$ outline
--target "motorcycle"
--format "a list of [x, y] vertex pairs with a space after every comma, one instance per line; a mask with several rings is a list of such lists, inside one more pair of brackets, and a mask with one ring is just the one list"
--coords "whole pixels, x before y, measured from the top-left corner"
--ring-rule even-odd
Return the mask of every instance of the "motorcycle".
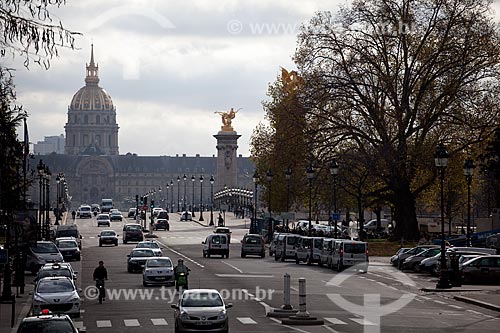
[[105, 297], [105, 284], [103, 279], [97, 279], [96, 282], [96, 286], [98, 290], [99, 294], [98, 295], [99, 304], [101, 304]]
[[[189, 289], [188, 288], [188, 277], [189, 273], [181, 272], [179, 273], [177, 273], [175, 279], [175, 285], [177, 292], [181, 288], [185, 290]], [[188, 268], [188, 272], [190, 271]]]
[[94, 211], [93, 214], [95, 218], [97, 215], [97, 211]]

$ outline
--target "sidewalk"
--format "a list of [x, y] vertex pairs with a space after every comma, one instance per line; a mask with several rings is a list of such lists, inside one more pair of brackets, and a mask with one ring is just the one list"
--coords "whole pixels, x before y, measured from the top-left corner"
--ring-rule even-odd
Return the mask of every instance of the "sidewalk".
[[495, 291], [484, 291], [476, 293], [468, 293], [465, 295], [459, 295], [452, 297], [456, 300], [471, 304], [485, 308], [495, 311], [500, 312], [500, 289]]

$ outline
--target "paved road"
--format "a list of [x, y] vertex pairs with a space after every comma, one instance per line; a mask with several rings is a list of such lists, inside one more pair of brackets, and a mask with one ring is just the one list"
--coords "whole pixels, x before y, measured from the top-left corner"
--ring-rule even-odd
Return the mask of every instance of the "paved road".
[[[234, 306], [230, 310], [230, 330], [234, 332], [361, 332], [365, 329], [377, 329], [376, 323], [382, 310], [387, 310], [388, 314], [381, 318], [381, 332], [440, 332], [447, 330], [466, 332], [497, 332], [500, 324], [498, 313], [453, 300], [451, 296], [440, 294], [426, 294], [420, 291], [421, 287], [435, 285], [435, 280], [426, 275], [410, 275], [400, 274], [383, 262], [371, 262], [369, 272], [365, 274], [340, 275], [333, 271], [316, 266], [296, 265], [293, 261], [277, 262], [269, 256], [263, 259], [256, 257], [239, 258], [239, 242], [246, 231], [242, 225], [232, 227], [232, 239], [230, 256], [227, 260], [219, 257], [202, 258], [201, 241], [213, 230], [194, 222], [179, 222], [176, 216], [172, 216], [170, 231], [158, 231], [159, 240], [164, 246], [163, 252], [175, 262], [182, 256], [192, 270], [190, 277], [190, 287], [214, 288], [220, 290]], [[88, 332], [155, 332], [173, 332], [173, 311], [170, 307], [177, 297], [173, 288], [143, 287], [141, 274], [131, 274], [126, 272], [126, 256], [136, 244], [121, 244], [117, 247], [98, 247], [97, 235], [101, 229], [97, 228], [95, 219], [77, 220], [77, 223], [84, 237], [82, 261], [72, 263], [80, 275], [78, 283], [83, 290], [92, 284], [92, 272], [99, 260], [104, 260], [109, 272], [108, 298], [102, 306], [95, 300], [85, 299], [81, 318], [74, 320], [79, 327], [85, 326]], [[298, 279], [303, 276], [307, 282], [307, 308], [311, 315], [325, 320], [325, 326], [285, 326], [277, 319], [266, 317], [266, 309], [283, 305], [283, 276], [286, 272], [291, 275], [292, 305], [297, 309], [298, 299]], [[123, 224], [130, 221], [112, 222], [112, 228], [120, 234]], [[372, 302], [370, 306], [363, 308], [364, 302]], [[398, 305], [402, 298], [405, 304]], [[356, 305], [359, 309], [350, 309]]]

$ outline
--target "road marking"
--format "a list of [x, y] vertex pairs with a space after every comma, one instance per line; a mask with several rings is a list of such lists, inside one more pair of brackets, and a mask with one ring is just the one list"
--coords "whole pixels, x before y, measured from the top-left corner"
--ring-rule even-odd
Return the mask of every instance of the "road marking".
[[346, 325], [347, 323], [343, 321], [336, 318], [323, 318], [333, 324], [338, 325]]
[[205, 266], [199, 263], [185, 255], [180, 252], [177, 251], [163, 243], [160, 242], [165, 248], [166, 249], [182, 257], [196, 265], [200, 267], [200, 268], [204, 268]]
[[446, 303], [438, 300], [434, 300], [432, 301], [438, 304], [444, 305], [448, 303]]
[[135, 327], [140, 326], [139, 321], [136, 319], [125, 319], [124, 321], [123, 319], [125, 326], [131, 327]]
[[90, 236], [89, 239], [95, 239], [95, 237], [94, 236]]
[[282, 325], [280, 320], [271, 317], [270, 319], [273, 321], [274, 321], [282, 326], [293, 330], [298, 332], [305, 333], [309, 333], [311, 332], [307, 331], [291, 326], [287, 325]]
[[111, 321], [109, 320], [99, 320], [101, 321], [96, 321], [96, 324], [98, 328], [108, 327], [112, 327]]
[[249, 317], [238, 317], [235, 319], [239, 320], [242, 324], [256, 324], [258, 323], [251, 318]]
[[456, 309], [463, 309], [463, 307], [457, 305], [453, 305], [449, 304], [448, 306], [449, 306]]
[[240, 273], [244, 273], [243, 272], [242, 270], [227, 262], [223, 260], [221, 262], [234, 269]]
[[296, 287], [290, 286], [290, 289], [294, 291], [298, 292], [298, 289]]
[[379, 281], [376, 281], [376, 283], [382, 286], [386, 287], [388, 286], [384, 283]]
[[368, 278], [365, 279], [372, 282], [376, 282], [376, 280]]
[[251, 278], [272, 278], [275, 276], [273, 275], [258, 275], [240, 274], [215, 274], [216, 276], [221, 277], [232, 277]]
[[395, 287], [394, 286], [390, 286], [388, 285], [387, 287], [394, 290], [398, 291], [400, 290]]
[[467, 311], [474, 314], [481, 315], [483, 314], [477, 311], [468, 309]]
[[427, 300], [431, 300], [431, 298], [430, 297], [422, 296], [418, 296], [421, 298]]
[[168, 325], [167, 321], [163, 318], [159, 318], [157, 319], [151, 319], [151, 321], [155, 326]]
[[337, 333], [339, 332], [334, 329], [326, 325], [323, 325], [321, 326], [331, 332], [336, 333]]
[[368, 320], [361, 318], [351, 318], [349, 319], [361, 325], [366, 326], [376, 326], [376, 324]]
[[78, 331], [86, 331], [86, 329], [84, 325], [83, 326], [83, 321], [75, 321], [73, 322], [75, 327], [76, 329], [77, 327]]

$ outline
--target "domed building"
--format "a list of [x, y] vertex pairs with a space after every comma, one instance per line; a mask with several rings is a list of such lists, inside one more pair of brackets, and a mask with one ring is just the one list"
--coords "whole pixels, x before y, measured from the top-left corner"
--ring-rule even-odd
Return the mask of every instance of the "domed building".
[[74, 95], [68, 108], [68, 118], [65, 128], [66, 133], [65, 154], [70, 155], [119, 155], [118, 142], [118, 126], [116, 120], [116, 108], [113, 104], [111, 97], [104, 89], [99, 86], [98, 67], [94, 62], [93, 46], [92, 44], [90, 63], [86, 65], [87, 74], [85, 80], [86, 85], [83, 87]]

